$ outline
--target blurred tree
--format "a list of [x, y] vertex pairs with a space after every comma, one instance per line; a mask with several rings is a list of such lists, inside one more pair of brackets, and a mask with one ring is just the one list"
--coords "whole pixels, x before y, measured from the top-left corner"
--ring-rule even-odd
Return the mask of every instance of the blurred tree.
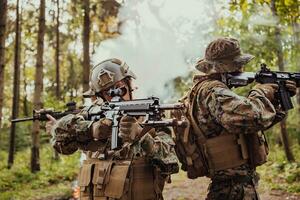
[[[19, 4], [19, 0], [17, 0], [16, 11], [15, 31], [15, 35], [14, 64], [14, 72], [13, 91], [13, 95], [12, 114], [12, 118], [14, 119], [18, 117], [19, 111], [20, 88], [20, 67], [21, 37], [20, 21]], [[8, 164], [8, 168], [11, 168], [13, 164], [14, 160], [15, 144], [15, 138], [16, 124], [12, 122], [10, 132], [10, 144], [9, 149]]]
[[2, 113], [4, 97], [4, 79], [5, 61], [5, 47], [6, 31], [6, 27], [7, 9], [7, 0], [0, 0], [0, 130], [2, 126]]
[[[56, 0], [56, 4], [57, 8], [56, 13], [56, 41], [55, 52], [56, 70], [56, 90], [55, 95], [56, 93], [56, 99], [59, 101], [61, 99], [60, 84], [60, 48], [60, 33], [59, 29], [60, 23], [60, 13], [59, 0]], [[59, 155], [57, 151], [53, 149], [54, 153], [53, 156], [54, 160], [58, 160], [59, 159]]]
[[[39, 1], [24, 0], [19, 4], [24, 6], [22, 15], [24, 19], [20, 25], [22, 42], [21, 44], [21, 61], [20, 66], [22, 71], [19, 85], [22, 89], [20, 91], [20, 108], [22, 111], [18, 115], [31, 115], [31, 110], [42, 106], [42, 100], [38, 105], [33, 107], [38, 96], [44, 99], [43, 103], [45, 107], [51, 107], [57, 109], [64, 109], [65, 102], [71, 100], [80, 101], [83, 81], [83, 31], [84, 17], [83, 0], [79, 0], [69, 1], [70, 0], [59, 1], [59, 16], [57, 16], [57, 0], [45, 1], [44, 49], [48, 50], [43, 52], [43, 67], [37, 60], [38, 55], [41, 48], [36, 48], [36, 43], [40, 44], [38, 40], [39, 23], [38, 19], [40, 6]], [[90, 37], [89, 45], [92, 46], [90, 53], [95, 53], [95, 50], [103, 40], [117, 36], [120, 23], [117, 16], [120, 5], [115, 0], [104, 1], [90, 0]], [[12, 109], [13, 85], [13, 77], [14, 71], [13, 67], [0, 67], [1, 76], [5, 77], [4, 89], [3, 96], [0, 92], [0, 107], [2, 99], [3, 110], [0, 122], [3, 128], [1, 131], [1, 142], [0, 149], [7, 149], [9, 141], [8, 132], [10, 125], [9, 121]], [[16, 40], [14, 36], [16, 30], [15, 28], [16, 16], [15, 11], [16, 5], [16, 1], [8, 1], [7, 6], [7, 17], [5, 41], [5, 58], [4, 62], [5, 66], [13, 66], [14, 63], [15, 45]], [[16, 131], [15, 152], [29, 146], [30, 128], [31, 123], [18, 124]], [[43, 135], [39, 136], [37, 132], [32, 132], [32, 163], [38, 163], [36, 156], [38, 153], [37, 149], [42, 141], [49, 141], [49, 135]], [[57, 49], [59, 50], [59, 67], [60, 101], [57, 100], [56, 93], [56, 77]], [[43, 73], [43, 83], [39, 77], [39, 83], [37, 83], [37, 74]], [[59, 25], [59, 35], [57, 38], [57, 25]], [[0, 37], [1, 38], [3, 31], [1, 24]], [[36, 92], [38, 88], [45, 88], [40, 90], [41, 92]], [[3, 22], [4, 18], [0, 17], [0, 21]], [[4, 80], [0, 76], [0, 83]], [[0, 15], [5, 14], [1, 10]], [[5, 8], [1, 5], [1, 9]], [[0, 50], [4, 49], [0, 46]]]
[[28, 100], [27, 100], [28, 98], [26, 90], [27, 90], [27, 86], [26, 71], [26, 65], [27, 64], [23, 63], [23, 71], [22, 69], [23, 75], [23, 89], [24, 93], [23, 98], [23, 115], [25, 116], [29, 116]]
[[59, 21], [60, 15], [59, 0], [56, 0], [57, 7], [56, 16], [56, 45], [55, 49], [56, 53], [55, 59], [56, 63], [56, 96], [59, 101], [60, 98], [60, 64], [59, 58], [60, 50], [60, 37], [59, 29], [60, 23]]
[[[45, 0], [40, 0], [40, 7], [39, 12], [40, 10], [39, 19], [39, 23], [37, 45], [36, 66], [35, 80], [35, 84], [34, 101], [33, 99], [34, 105], [34, 109], [37, 110], [41, 109], [43, 105], [42, 106], [42, 102], [43, 82], [43, 62], [44, 46], [45, 24]], [[31, 159], [31, 170], [32, 172], [36, 172], [40, 170], [39, 153], [39, 139], [40, 125], [39, 121], [35, 121], [33, 122], [32, 133], [32, 138]]]
[[84, 19], [83, 30], [83, 91], [87, 91], [89, 88], [89, 82], [90, 64], [90, 1], [88, 0], [83, 0]]
[[[275, 36], [276, 50], [278, 67], [280, 71], [285, 71], [284, 64], [284, 59], [282, 43], [281, 32], [279, 21], [277, 20], [275, 27], [275, 33], [274, 31]], [[286, 119], [284, 119], [284, 120], [280, 122], [281, 131], [281, 135], [282, 141], [287, 159], [287, 160], [291, 162], [295, 161], [295, 159], [291, 151], [289, 143], [286, 125]], [[278, 15], [277, 8], [278, 10], [275, 0], [271, 0], [270, 4], [270, 8], [274, 17], [277, 19], [278, 19]]]

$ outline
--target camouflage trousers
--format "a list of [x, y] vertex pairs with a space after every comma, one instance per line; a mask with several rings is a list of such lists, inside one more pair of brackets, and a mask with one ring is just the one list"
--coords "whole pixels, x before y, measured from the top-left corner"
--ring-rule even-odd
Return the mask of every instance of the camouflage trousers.
[[243, 177], [235, 177], [234, 179], [218, 180], [214, 180], [214, 178], [209, 186], [209, 192], [207, 196], [206, 200], [259, 200], [259, 197], [255, 187], [255, 185], [251, 177], [245, 176]]

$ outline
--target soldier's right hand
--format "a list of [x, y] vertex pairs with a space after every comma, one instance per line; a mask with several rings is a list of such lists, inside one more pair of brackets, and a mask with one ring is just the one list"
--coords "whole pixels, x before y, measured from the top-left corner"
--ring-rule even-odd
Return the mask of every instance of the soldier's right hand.
[[275, 99], [275, 94], [278, 90], [279, 86], [276, 84], [272, 84], [270, 83], [262, 84], [259, 83], [257, 84], [253, 87], [254, 90], [258, 90], [263, 92], [265, 94], [266, 98], [267, 98], [273, 103]]
[[57, 121], [55, 118], [48, 114], [45, 116], [49, 119], [46, 123], [46, 133], [51, 134], [51, 130], [54, 125]]
[[120, 121], [119, 129], [120, 131], [119, 135], [123, 140], [125, 142], [131, 142], [135, 140], [137, 136], [141, 133], [143, 129], [140, 124], [138, 120], [134, 117], [128, 116], [123, 116]]
[[91, 128], [93, 138], [98, 139], [106, 139], [110, 137], [111, 136], [112, 128], [112, 121], [106, 118], [103, 118], [98, 121], [93, 123], [92, 126], [92, 130]]

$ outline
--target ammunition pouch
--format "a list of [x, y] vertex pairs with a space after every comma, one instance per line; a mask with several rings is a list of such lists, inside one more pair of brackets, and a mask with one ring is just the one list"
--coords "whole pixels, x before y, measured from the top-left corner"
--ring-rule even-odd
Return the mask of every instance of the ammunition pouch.
[[81, 168], [79, 176], [80, 195], [80, 199], [87, 200], [93, 199], [94, 200], [119, 199], [125, 199], [128, 188], [129, 179], [127, 178], [128, 172], [130, 165], [130, 161], [114, 161], [108, 160], [110, 161], [94, 159], [90, 159], [83, 162], [83, 166]]
[[252, 168], [254, 168], [263, 164], [266, 163], [267, 159], [267, 154], [268, 156], [269, 152], [268, 144], [263, 131], [251, 134], [249, 134], [245, 135], [247, 142], [248, 147], [249, 155], [250, 160], [249, 161]]
[[80, 199], [83, 200], [88, 200], [92, 199], [93, 190], [91, 182], [92, 176], [93, 167], [94, 167], [92, 163], [84, 163], [80, 169], [80, 171], [78, 179], [78, 184], [80, 188]]
[[162, 191], [164, 182], [164, 179], [160, 179], [160, 175], [157, 170], [152, 166], [146, 163], [146, 161], [142, 159], [138, 160], [135, 160], [132, 166], [130, 173], [130, 187], [131, 185], [130, 191], [130, 195], [128, 199], [138, 200], [143, 199], [161, 199], [162, 195]]
[[[187, 172], [188, 179], [189, 178], [194, 179], [198, 177], [206, 176], [208, 174], [208, 170], [209, 170], [207, 161], [203, 150], [203, 146], [199, 146], [197, 142], [197, 137], [196, 135], [192, 133], [192, 128], [191, 130], [190, 125], [188, 125], [188, 127], [184, 129], [185, 128], [179, 127], [174, 127], [174, 132], [176, 136], [176, 142], [175, 148], [176, 154], [178, 158], [182, 165], [181, 164], [181, 169]], [[187, 119], [188, 124], [190, 124], [188, 120]]]
[[136, 200], [149, 199], [162, 199], [162, 191], [164, 184], [164, 178], [161, 178], [159, 173], [156, 173], [156, 169], [152, 166], [146, 163], [145, 159], [140, 159], [131, 161], [127, 160], [108, 160], [91, 159], [84, 161], [79, 174], [80, 199], [87, 200], [93, 199], [94, 200], [132, 199]]
[[225, 135], [226, 134], [215, 137], [207, 139], [204, 148], [207, 160], [208, 160], [210, 174], [212, 174], [216, 171], [227, 169], [239, 166], [248, 163], [248, 157], [249, 159], [248, 152], [246, 142], [243, 134], [235, 135], [237, 134], [231, 134]]

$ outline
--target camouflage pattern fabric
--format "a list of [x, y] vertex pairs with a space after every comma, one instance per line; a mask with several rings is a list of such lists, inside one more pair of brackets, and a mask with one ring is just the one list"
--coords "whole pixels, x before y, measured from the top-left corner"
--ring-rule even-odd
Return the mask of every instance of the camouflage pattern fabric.
[[255, 188], [258, 183], [259, 175], [252, 169], [246, 164], [235, 168], [220, 171], [216, 172], [209, 187], [209, 192], [206, 199], [209, 200], [226, 200], [224, 199], [233, 200], [258, 200], [259, 198]]
[[[251, 134], [267, 128], [274, 124], [274, 121], [279, 114], [282, 118], [282, 113], [277, 110], [265, 95], [262, 90], [252, 89], [247, 97], [240, 96], [231, 91], [226, 85], [219, 81], [215, 80], [206, 80], [201, 83], [202, 85], [197, 92], [197, 103], [194, 109], [194, 115], [197, 120], [199, 126], [208, 138], [215, 137], [224, 134]], [[257, 178], [255, 170], [250, 168], [247, 164], [238, 167], [214, 172], [211, 176], [212, 182], [209, 188], [208, 200], [217, 200], [222, 199], [239, 200], [258, 199], [255, 189], [255, 182], [257, 182]]]
[[73, 153], [77, 150], [80, 145], [80, 143], [84, 143], [88, 141], [92, 140], [92, 138], [90, 132], [90, 127], [92, 123], [92, 121], [85, 121], [83, 117], [79, 115], [76, 115], [70, 114], [58, 120], [54, 126], [51, 131], [52, 137], [52, 141], [51, 141], [54, 148], [60, 153], [68, 155]]
[[147, 157], [150, 158], [152, 164], [159, 167], [164, 174], [171, 174], [176, 173], [179, 171], [178, 162], [174, 148], [175, 144], [173, 140], [170, 135], [165, 133], [166, 132], [158, 132], [154, 138], [150, 134], [146, 134], [139, 142], [141, 146], [143, 151], [145, 152]]
[[262, 91], [253, 89], [247, 97], [240, 96], [231, 91], [226, 85], [219, 81], [215, 80], [207, 80], [203, 82], [201, 87], [197, 94], [197, 106], [194, 113], [201, 128], [208, 137], [212, 137], [218, 135], [224, 130], [230, 133], [246, 133], [244, 134], [253, 133], [265, 129], [272, 125], [277, 113], [276, 109]]
[[197, 62], [195, 67], [200, 71], [206, 74], [220, 73], [227, 72], [233, 72], [240, 71], [246, 63], [250, 62], [253, 58], [255, 57], [249, 54], [243, 54], [241, 51], [240, 44], [238, 40], [234, 38], [225, 37], [221, 37], [211, 42], [207, 47], [205, 53], [205, 57]]
[[[60, 153], [65, 154], [71, 154], [80, 149], [86, 151], [86, 153], [92, 157], [97, 158], [99, 155], [99, 153], [104, 153], [104, 151], [109, 150], [110, 144], [106, 138], [106, 140], [96, 141], [92, 138], [91, 130], [92, 121], [86, 121], [82, 116], [91, 109], [97, 109], [99, 102], [95, 102], [94, 106], [88, 109], [87, 108], [83, 109], [82, 113], [75, 115], [68, 115], [64, 117], [57, 121], [52, 130], [52, 144], [55, 149]], [[126, 156], [119, 157], [118, 159], [127, 159], [131, 157], [131, 155], [141, 155], [147, 157], [150, 162], [151, 163], [161, 168], [161, 170], [168, 174], [177, 173], [178, 171], [178, 167], [177, 158], [174, 149], [174, 144], [173, 140], [170, 135], [162, 131], [158, 132], [154, 131], [153, 136], [147, 133], [138, 143], [129, 146], [130, 148], [126, 154]], [[108, 133], [104, 135], [111, 135], [111, 133]]]

